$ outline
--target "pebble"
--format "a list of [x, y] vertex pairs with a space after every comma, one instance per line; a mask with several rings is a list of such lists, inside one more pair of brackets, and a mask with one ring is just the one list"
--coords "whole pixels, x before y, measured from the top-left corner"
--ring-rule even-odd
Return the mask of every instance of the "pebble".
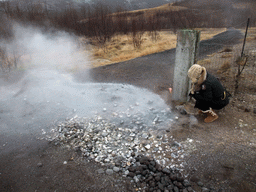
[[202, 192], [210, 192], [210, 190], [208, 188], [202, 187]]
[[[163, 191], [177, 191], [185, 189], [189, 192], [190, 183], [182, 178], [180, 172], [183, 167], [182, 163], [185, 155], [183, 147], [183, 144], [177, 143], [172, 137], [167, 138], [165, 131], [161, 132], [153, 125], [144, 125], [143, 118], [138, 115], [131, 115], [129, 119], [134, 120], [134, 125], [127, 124], [123, 121], [120, 125], [120, 120], [116, 120], [117, 124], [108, 122], [107, 120], [100, 116], [95, 116], [95, 118], [80, 118], [76, 117], [61, 123], [57, 126], [55, 131], [51, 132], [51, 135], [47, 135], [48, 139], [62, 145], [68, 146], [78, 152], [82, 153], [82, 157], [87, 157], [98, 162], [107, 167], [105, 171], [101, 169], [96, 170], [100, 174], [106, 174], [111, 175], [115, 173], [131, 178], [137, 188], [148, 188], [149, 190], [156, 191], [158, 190]], [[160, 119], [158, 116], [154, 118], [154, 122], [160, 123]], [[140, 125], [135, 124], [140, 120]], [[173, 143], [170, 147], [169, 143]], [[67, 164], [66, 160], [63, 164]]]
[[190, 182], [188, 180], [184, 180], [183, 184], [186, 188], [187, 187], [191, 186]]
[[115, 172], [119, 172], [120, 170], [120, 168], [116, 167], [114, 167], [113, 170]]
[[103, 169], [99, 169], [96, 171], [100, 174], [103, 174], [104, 172], [104, 170]]
[[130, 174], [129, 173], [129, 171], [127, 170], [123, 173], [126, 175]]
[[107, 169], [106, 172], [106, 174], [111, 175], [113, 174], [113, 170], [111, 169]]
[[178, 187], [175, 186], [173, 190], [175, 192], [179, 192], [179, 191]]
[[145, 147], [148, 151], [151, 147], [149, 144], [145, 146]]

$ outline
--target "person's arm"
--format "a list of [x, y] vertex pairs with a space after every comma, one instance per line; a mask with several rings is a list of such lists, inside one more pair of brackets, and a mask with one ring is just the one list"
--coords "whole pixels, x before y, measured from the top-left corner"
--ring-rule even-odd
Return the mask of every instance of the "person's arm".
[[207, 83], [208, 84], [204, 84], [205, 88], [206, 89], [202, 88], [202, 90], [198, 91], [197, 90], [194, 94], [190, 93], [190, 97], [191, 96], [197, 100], [199, 101], [202, 100], [200, 101], [211, 102], [213, 99], [213, 94], [212, 87], [211, 85]]

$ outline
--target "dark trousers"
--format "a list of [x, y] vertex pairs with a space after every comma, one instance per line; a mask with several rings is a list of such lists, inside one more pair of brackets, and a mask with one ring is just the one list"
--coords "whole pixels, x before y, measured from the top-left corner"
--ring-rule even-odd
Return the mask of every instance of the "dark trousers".
[[207, 100], [207, 102], [202, 100], [196, 100], [196, 102], [195, 107], [203, 111], [206, 111], [210, 109], [210, 108], [218, 110], [224, 108], [229, 102], [228, 96], [227, 98], [226, 98], [223, 100], [220, 99], [220, 100], [208, 102]]

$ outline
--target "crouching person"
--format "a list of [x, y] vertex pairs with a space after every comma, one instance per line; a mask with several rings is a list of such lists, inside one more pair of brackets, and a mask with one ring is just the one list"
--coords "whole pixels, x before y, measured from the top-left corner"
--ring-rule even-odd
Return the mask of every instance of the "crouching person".
[[207, 69], [197, 64], [193, 64], [188, 71], [188, 76], [190, 79], [192, 83], [191, 89], [189, 95], [193, 97], [196, 100], [195, 107], [199, 109], [199, 113], [203, 113], [207, 114], [207, 117], [203, 120], [207, 123], [215, 121], [218, 117], [218, 115], [212, 110], [214, 109], [218, 110], [223, 108], [229, 103], [229, 99], [226, 92], [224, 87], [222, 85], [219, 80], [205, 70]]

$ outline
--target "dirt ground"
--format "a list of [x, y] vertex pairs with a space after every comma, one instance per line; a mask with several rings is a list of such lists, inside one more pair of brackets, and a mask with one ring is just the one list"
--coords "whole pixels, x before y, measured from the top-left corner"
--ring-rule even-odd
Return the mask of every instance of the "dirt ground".
[[[241, 91], [230, 99], [230, 104], [222, 110], [217, 111], [219, 118], [217, 121], [208, 124], [204, 123], [204, 116], [196, 114], [192, 109], [192, 114], [182, 115], [176, 125], [171, 128], [170, 134], [179, 142], [183, 143], [188, 146], [188, 151], [186, 171], [190, 180], [195, 182], [194, 187], [195, 191], [200, 191], [196, 183], [201, 180], [206, 187], [214, 189], [218, 191], [256, 191], [256, 164], [255, 160], [256, 156], [256, 142], [255, 138], [256, 134], [255, 93], [249, 94]], [[132, 84], [138, 86], [145, 87], [162, 96], [165, 101], [172, 106], [171, 97], [167, 88], [172, 86], [172, 79], [171, 79], [173, 68], [164, 64], [168, 58], [167, 57], [172, 54], [172, 50], [165, 52], [140, 58], [136, 60], [136, 64], [133, 65], [133, 60], [115, 65], [107, 66], [93, 70], [91, 74], [95, 81], [120, 82]], [[246, 48], [255, 48], [255, 43], [249, 43]], [[154, 68], [154, 73], [150, 74], [149, 68]], [[192, 142], [188, 142], [188, 138], [192, 139]], [[225, 81], [231, 81], [227, 77]], [[131, 65], [126, 68], [125, 65]], [[237, 46], [241, 46], [241, 43]]]
[[[178, 122], [170, 128], [170, 133], [177, 141], [187, 145], [188, 153], [185, 169], [189, 179], [194, 182], [194, 191], [201, 191], [201, 188], [198, 188], [197, 182], [200, 181], [204, 183], [206, 187], [219, 190], [220, 191], [230, 191], [234, 192], [243, 191], [256, 191], [256, 185], [255, 181], [256, 175], [256, 164], [255, 160], [256, 156], [256, 144], [255, 140], [256, 132], [256, 126], [255, 121], [256, 115], [253, 111], [255, 104], [246, 109], [248, 102], [252, 104], [248, 98], [242, 99], [242, 95], [238, 95], [231, 98], [230, 103], [224, 110], [217, 111], [219, 118], [217, 121], [208, 124], [204, 123], [204, 115], [190, 114], [181, 116]], [[171, 99], [166, 88], [168, 84], [164, 81], [160, 83], [155, 79], [153, 80], [157, 83], [151, 87], [155, 92], [159, 94], [169, 103]], [[188, 138], [192, 139], [192, 142], [188, 142]]]
[[[249, 100], [245, 97], [240, 95], [231, 99], [230, 103], [225, 109], [218, 111], [219, 119], [212, 123], [207, 124], [203, 122], [204, 116], [195, 114], [179, 115], [179, 120], [169, 128], [168, 134], [172, 135], [176, 140], [186, 146], [187, 152], [185, 170], [185, 174], [191, 182], [192, 186], [195, 191], [202, 191], [201, 185], [203, 185], [212, 191], [222, 191], [239, 192], [243, 191], [250, 192], [256, 191], [256, 184], [255, 180], [256, 176], [256, 130], [255, 119], [256, 115], [253, 111], [256, 107], [254, 102], [253, 106], [248, 105]], [[20, 147], [7, 154], [2, 151], [0, 158], [1, 162], [0, 167], [0, 191], [116, 191], [137, 191], [129, 180], [119, 175], [110, 175], [98, 174], [97, 170], [101, 168], [99, 164], [81, 157], [77, 152], [60, 147], [48, 142], [34, 138], [22, 136], [10, 136], [0, 135], [1, 146], [0, 150], [4, 150], [4, 143], [11, 143]], [[172, 107], [171, 96], [167, 89], [172, 86], [172, 76], [173, 66], [168, 63], [173, 60], [172, 56], [174, 49], [160, 53], [151, 55], [121, 63], [93, 69], [90, 72], [90, 78], [83, 76], [83, 71], [74, 74], [78, 81], [83, 82], [91, 80], [98, 82], [109, 82], [128, 83], [140, 87], [146, 88], [158, 94]], [[250, 106], [249, 111], [242, 106]], [[67, 160], [67, 164], [63, 163]]]

